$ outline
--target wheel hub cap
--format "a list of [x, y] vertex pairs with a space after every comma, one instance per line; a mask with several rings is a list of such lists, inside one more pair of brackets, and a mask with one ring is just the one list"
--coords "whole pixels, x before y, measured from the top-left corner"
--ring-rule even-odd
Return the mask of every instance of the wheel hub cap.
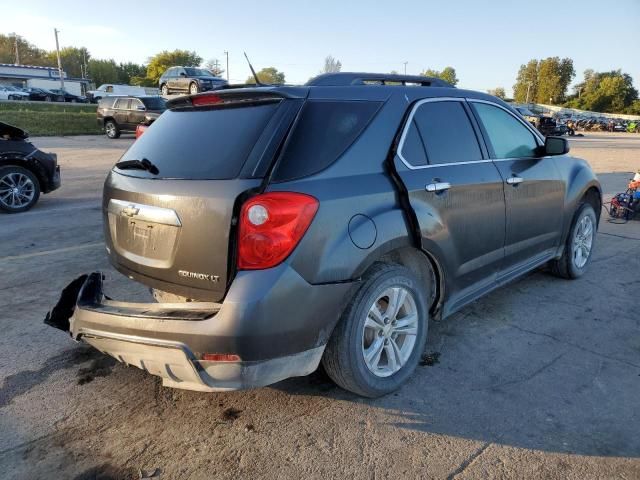
[[0, 178], [0, 202], [7, 207], [13, 209], [20, 208], [30, 203], [34, 197], [35, 193], [35, 186], [29, 177], [22, 173], [17, 172], [15, 173], [10, 173]]
[[375, 375], [379, 377], [387, 377], [392, 375], [402, 368], [407, 362], [413, 351], [418, 330], [418, 315], [416, 303], [410, 291], [403, 287], [392, 287], [382, 292], [370, 308], [363, 328], [362, 345], [362, 353], [368, 369]]

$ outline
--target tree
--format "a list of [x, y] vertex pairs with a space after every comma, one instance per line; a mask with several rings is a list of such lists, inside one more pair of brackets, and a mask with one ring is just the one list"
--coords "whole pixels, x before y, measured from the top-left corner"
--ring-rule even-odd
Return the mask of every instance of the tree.
[[572, 59], [568, 58], [549, 57], [541, 60], [533, 59], [526, 64], [520, 66], [514, 87], [514, 101], [519, 102], [560, 103], [565, 102], [567, 89], [575, 74]]
[[[257, 72], [257, 76], [260, 82], [264, 84], [285, 84], [285, 76], [284, 72], [280, 72], [274, 67], [267, 67]], [[255, 84], [256, 82], [253, 76], [249, 76], [246, 82], [248, 84]]]
[[596, 72], [587, 69], [584, 73], [584, 81], [574, 87], [574, 94], [565, 105], [574, 108], [609, 113], [619, 113], [633, 111], [638, 100], [638, 92], [633, 85], [633, 80], [631, 76], [618, 70], [606, 72]]
[[[74, 47], [65, 47], [60, 50], [61, 65], [64, 72], [70, 77], [81, 78], [86, 75], [84, 70], [85, 60], [87, 63], [90, 61], [91, 57], [88, 51], [85, 47], [78, 48]], [[52, 50], [46, 55], [51, 65], [57, 65], [57, 54], [55, 50]]]
[[118, 83], [118, 77], [119, 73], [118, 66], [114, 60], [101, 60], [91, 59], [88, 63], [88, 70], [89, 78], [98, 86], [107, 83]]
[[514, 95], [514, 101], [522, 103], [531, 101], [537, 98], [538, 68], [538, 62], [536, 59], [532, 59], [526, 64], [522, 64], [518, 72], [516, 82], [513, 87]]
[[212, 58], [205, 63], [204, 67], [213, 75], [219, 77], [223, 76], [222, 75], [225, 71], [221, 66], [220, 61], [216, 58]]
[[441, 71], [439, 71], [432, 69], [427, 69], [419, 75], [423, 76], [432, 77], [438, 78], [447, 82], [454, 86], [458, 83], [459, 79], [457, 78], [455, 68], [448, 66]]
[[496, 87], [495, 89], [491, 89], [486, 92], [490, 94], [497, 97], [501, 99], [505, 99], [506, 97], [506, 93], [504, 88], [502, 87]]
[[326, 73], [333, 73], [340, 72], [342, 67], [341, 62], [330, 55], [325, 57], [323, 69], [320, 72], [321, 74]]
[[20, 63], [23, 65], [46, 66], [54, 66], [47, 57], [47, 52], [30, 43], [20, 36], [8, 35], [0, 34], [0, 63], [12, 64], [16, 63], [15, 47], [16, 39], [18, 44], [18, 51], [20, 59]]
[[177, 50], [172, 51], [163, 51], [150, 58], [148, 63], [146, 76], [147, 80], [156, 85], [161, 75], [169, 68], [173, 66], [179, 66], [198, 67], [202, 62], [202, 58], [195, 51]]
[[[118, 74], [118, 83], [127, 84], [135, 84], [139, 85], [144, 81], [146, 74], [147, 66], [130, 62], [118, 64], [117, 68]], [[139, 83], [134, 83], [134, 79], [138, 82]]]

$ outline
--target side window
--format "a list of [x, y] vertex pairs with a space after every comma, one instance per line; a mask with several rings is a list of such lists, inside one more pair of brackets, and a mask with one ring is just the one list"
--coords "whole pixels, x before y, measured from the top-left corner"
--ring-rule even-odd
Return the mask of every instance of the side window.
[[406, 133], [400, 154], [407, 162], [413, 166], [422, 166], [428, 164], [424, 146], [416, 125], [413, 119]]
[[132, 110], [137, 110], [138, 108], [139, 107], [143, 107], [143, 109], [145, 108], [143, 103], [138, 99], [132, 99], [129, 108]]
[[110, 85], [106, 87], [105, 91], [108, 93], [112, 93], [114, 89], [113, 86]]
[[473, 105], [488, 135], [488, 139], [492, 146], [497, 159], [511, 158], [532, 157], [536, 156], [536, 150], [538, 145], [532, 132], [530, 131], [513, 116], [499, 107], [483, 103], [475, 102]]
[[482, 153], [472, 126], [462, 103], [458, 101], [438, 101], [424, 103], [418, 107], [413, 118], [426, 150], [427, 162], [432, 165], [482, 160]]
[[115, 109], [124, 110], [128, 109], [129, 101], [130, 100], [125, 98], [121, 98], [117, 100], [114, 107]]

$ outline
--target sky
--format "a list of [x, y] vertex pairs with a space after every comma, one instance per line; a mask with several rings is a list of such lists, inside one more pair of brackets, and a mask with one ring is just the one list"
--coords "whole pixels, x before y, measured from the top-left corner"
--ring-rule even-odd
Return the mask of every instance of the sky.
[[590, 68], [600, 71], [619, 69], [633, 76], [636, 88], [640, 88], [640, 0], [583, 0], [579, 1], [539, 0], [534, 2], [498, 0], [397, 1], [325, 0], [215, 2], [195, 0], [180, 2], [149, 1], [113, 0], [91, 4], [65, 0], [56, 0], [54, 9], [50, 0], [32, 0], [1, 9], [0, 33], [17, 33], [39, 47], [50, 50], [55, 48], [53, 29], [58, 27], [61, 46], [86, 46], [94, 58], [112, 58], [118, 62], [145, 63], [150, 56], [162, 50], [184, 49], [196, 51], [204, 59], [218, 58], [224, 66], [226, 62], [225, 51], [229, 51], [229, 72], [231, 82], [244, 82], [250, 73], [242, 53], [246, 51], [256, 69], [271, 66], [285, 72], [287, 83], [303, 83], [320, 71], [328, 54], [342, 61], [343, 71], [397, 72], [411, 74], [418, 74], [426, 68], [440, 69], [450, 65], [456, 69], [460, 87], [483, 91], [503, 86], [509, 95], [520, 65], [532, 58], [555, 56], [573, 58], [576, 74], [575, 82], [581, 81], [583, 70]]

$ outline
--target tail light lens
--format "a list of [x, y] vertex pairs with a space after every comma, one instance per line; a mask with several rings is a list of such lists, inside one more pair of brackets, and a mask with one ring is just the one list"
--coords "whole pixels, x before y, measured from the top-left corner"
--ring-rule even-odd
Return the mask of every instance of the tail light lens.
[[135, 138], [137, 139], [145, 132], [148, 127], [148, 126], [138, 124], [140, 125], [137, 125], [135, 133]]
[[253, 197], [242, 206], [239, 225], [238, 268], [242, 270], [251, 270], [271, 268], [285, 260], [297, 245], [309, 227], [319, 207], [319, 201], [311, 196], [299, 193], [287, 192], [272, 192]]

